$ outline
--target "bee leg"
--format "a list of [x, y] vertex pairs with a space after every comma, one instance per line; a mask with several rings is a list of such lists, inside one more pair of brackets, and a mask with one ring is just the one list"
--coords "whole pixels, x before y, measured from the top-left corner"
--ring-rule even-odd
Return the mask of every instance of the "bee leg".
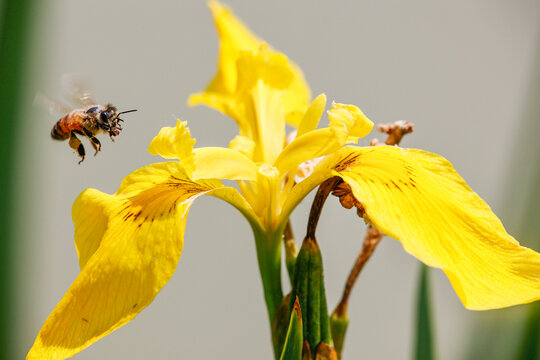
[[101, 144], [99, 140], [95, 137], [93, 135], [90, 131], [84, 128], [83, 129], [83, 130], [85, 134], [90, 140], [95, 152], [94, 157], [99, 152], [101, 148]]
[[85, 151], [84, 147], [81, 142], [76, 136], [74, 131], [71, 131], [71, 134], [69, 142], [69, 146], [76, 151], [81, 158], [79, 162], [79, 164], [84, 160], [85, 156]]
[[97, 154], [101, 149], [101, 145], [100, 141], [96, 138], [95, 137], [91, 137], [90, 140], [91, 140], [91, 144], [93, 147], [95, 151], [94, 156], [98, 155]]

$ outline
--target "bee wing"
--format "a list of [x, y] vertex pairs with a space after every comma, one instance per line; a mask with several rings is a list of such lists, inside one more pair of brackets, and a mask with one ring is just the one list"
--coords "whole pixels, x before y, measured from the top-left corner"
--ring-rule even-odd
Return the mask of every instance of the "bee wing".
[[73, 109], [41, 93], [37, 93], [34, 99], [34, 106], [40, 107], [49, 111], [51, 115], [56, 116], [64, 115], [68, 113]]
[[84, 108], [97, 104], [92, 97], [91, 93], [90, 88], [85, 80], [72, 74], [68, 74], [63, 76], [62, 77], [61, 81], [66, 93], [66, 97], [75, 104]]

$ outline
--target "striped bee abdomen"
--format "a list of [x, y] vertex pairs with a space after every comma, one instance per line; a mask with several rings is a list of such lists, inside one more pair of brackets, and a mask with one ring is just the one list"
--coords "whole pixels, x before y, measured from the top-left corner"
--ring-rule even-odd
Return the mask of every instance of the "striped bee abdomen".
[[70, 132], [66, 132], [67, 127], [66, 127], [70, 114], [68, 114], [64, 116], [61, 119], [56, 122], [51, 131], [51, 137], [56, 140], [64, 140], [70, 137]]

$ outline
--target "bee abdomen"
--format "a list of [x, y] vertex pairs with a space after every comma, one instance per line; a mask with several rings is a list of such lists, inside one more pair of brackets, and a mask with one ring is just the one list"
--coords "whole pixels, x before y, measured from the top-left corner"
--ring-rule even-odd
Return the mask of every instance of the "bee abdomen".
[[69, 115], [70, 114], [66, 115], [56, 122], [51, 131], [51, 137], [56, 140], [64, 140], [66, 139], [71, 135], [63, 130], [65, 129], [65, 124]]

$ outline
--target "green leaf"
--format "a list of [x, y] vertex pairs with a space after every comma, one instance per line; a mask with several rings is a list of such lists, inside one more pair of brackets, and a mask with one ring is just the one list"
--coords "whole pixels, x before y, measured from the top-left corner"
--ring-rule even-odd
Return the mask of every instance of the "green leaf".
[[525, 328], [516, 360], [536, 360], [540, 358], [540, 301], [530, 305], [528, 317], [526, 321]]
[[280, 360], [302, 360], [303, 333], [302, 316], [298, 298], [296, 298], [293, 307], [291, 314], [288, 330]]
[[432, 327], [430, 299], [429, 276], [429, 268], [421, 263], [421, 269], [418, 288], [417, 303], [416, 343], [414, 359], [419, 360], [430, 360], [435, 359], [434, 342]]
[[29, 36], [32, 32], [34, 5], [34, 0], [4, 0], [0, 6], [0, 110], [0, 155], [0, 167], [2, 171], [0, 178], [0, 244], [2, 250], [0, 254], [0, 293], [3, 294], [0, 300], [0, 358], [15, 358], [15, 352], [14, 325], [16, 321], [14, 316], [15, 300], [12, 294], [15, 285], [13, 279], [15, 274], [13, 266], [15, 240], [13, 236], [14, 210], [13, 188], [16, 183], [14, 176], [16, 163], [14, 147], [18, 134], [24, 136], [20, 131], [22, 120], [21, 110], [27, 99], [23, 99], [26, 82], [26, 73], [29, 64], [28, 45]]

